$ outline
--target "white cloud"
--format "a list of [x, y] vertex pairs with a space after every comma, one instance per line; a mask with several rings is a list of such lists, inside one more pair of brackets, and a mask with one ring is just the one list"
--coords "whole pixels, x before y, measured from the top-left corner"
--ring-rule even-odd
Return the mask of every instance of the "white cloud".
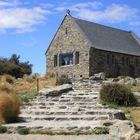
[[92, 9], [96, 9], [102, 6], [102, 3], [97, 1], [93, 1], [95, 2], [86, 2], [73, 4], [69, 4], [65, 3], [60, 6], [56, 7], [56, 10], [61, 11], [63, 11], [67, 9], [71, 9], [73, 11], [77, 11], [77, 12], [82, 9], [88, 8]]
[[66, 5], [57, 7], [56, 10], [63, 11], [67, 9], [69, 9], [74, 12], [74, 15], [80, 18], [93, 21], [99, 21], [116, 22], [120, 22], [129, 21], [133, 19], [136, 15], [138, 11], [137, 9], [133, 8], [130, 7], [126, 5], [114, 4], [110, 5], [106, 7], [100, 2], [96, 1], [92, 2], [82, 3], [78, 3], [73, 5], [67, 4], [67, 7]]
[[18, 8], [6, 8], [0, 9], [0, 30], [12, 29], [16, 29], [17, 32], [23, 32], [32, 31], [34, 29], [34, 25], [38, 24], [44, 21], [45, 20], [45, 16], [46, 14], [50, 14], [50, 11], [40, 8], [42, 7], [25, 8], [20, 8], [16, 7]]
[[0, 1], [0, 7], [5, 7], [16, 6], [20, 3], [16, 0], [11, 2], [5, 1]]

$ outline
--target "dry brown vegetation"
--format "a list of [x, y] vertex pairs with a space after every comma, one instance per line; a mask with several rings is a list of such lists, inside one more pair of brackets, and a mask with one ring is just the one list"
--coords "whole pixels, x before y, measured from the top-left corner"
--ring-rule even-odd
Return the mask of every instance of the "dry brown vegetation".
[[25, 76], [21, 79], [16, 79], [13, 77], [9, 75], [6, 75], [0, 76], [0, 123], [13, 122], [18, 116], [20, 112], [20, 106], [21, 102], [20, 102], [23, 98], [23, 102], [25, 99], [26, 101], [32, 98], [36, 95], [37, 91], [37, 79], [39, 79], [39, 88], [41, 89], [45, 87], [55, 86], [56, 84], [56, 78], [51, 74], [49, 73], [42, 77], [38, 74], [36, 74], [33, 76], [23, 75]]
[[16, 120], [20, 112], [20, 102], [19, 98], [15, 95], [14, 94], [10, 94], [2, 92], [0, 94], [0, 121], [1, 123], [12, 122]]
[[39, 79], [39, 88], [41, 89], [45, 87], [55, 86], [56, 84], [56, 78], [51, 74], [46, 74], [46, 75], [42, 77], [38, 75], [35, 74], [34, 76], [23, 75], [25, 76], [21, 79], [16, 80], [16, 79], [9, 75], [4, 75], [0, 77], [0, 91], [5, 91], [9, 93], [23, 94], [24, 94], [37, 91], [37, 79]]

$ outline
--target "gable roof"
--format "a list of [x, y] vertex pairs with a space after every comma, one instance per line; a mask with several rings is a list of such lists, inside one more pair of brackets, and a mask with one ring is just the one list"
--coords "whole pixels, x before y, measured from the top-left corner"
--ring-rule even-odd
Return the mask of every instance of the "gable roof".
[[76, 23], [80, 30], [79, 30], [81, 34], [85, 37], [90, 44], [90, 45], [96, 49], [104, 50], [114, 52], [133, 55], [137, 56], [140, 56], [140, 40], [134, 33], [130, 31], [126, 31], [114, 28], [109, 27], [91, 22], [79, 19], [72, 17], [73, 21]]

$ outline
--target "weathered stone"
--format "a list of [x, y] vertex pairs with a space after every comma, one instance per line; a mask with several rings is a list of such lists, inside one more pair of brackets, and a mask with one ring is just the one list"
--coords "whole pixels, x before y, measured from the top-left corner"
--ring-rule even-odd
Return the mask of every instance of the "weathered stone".
[[106, 76], [105, 77], [105, 73], [101, 72], [101, 73], [94, 74], [95, 78], [95, 80], [105, 80]]
[[123, 137], [127, 140], [140, 140], [140, 135], [137, 134], [132, 131], [130, 131]]
[[135, 81], [136, 79], [137, 84], [140, 84], [140, 78], [136, 78]]
[[110, 128], [110, 132], [108, 132], [112, 135], [115, 135], [121, 138], [121, 137], [125, 137], [127, 133], [128, 135], [128, 132], [135, 133], [135, 129], [134, 125], [131, 121], [127, 120], [123, 121], [119, 120], [117, 120], [114, 124], [109, 127]]
[[98, 74], [94, 74], [94, 76], [90, 76], [89, 79], [92, 80], [105, 80], [105, 73], [96, 73]]
[[39, 91], [40, 94], [43, 94], [47, 96], [58, 96], [63, 93], [65, 92], [69, 92], [67, 91], [72, 90], [72, 85], [68, 84], [65, 84], [60, 86], [49, 88], [45, 89], [47, 88], [45, 88]]
[[[67, 132], [76, 131], [81, 132], [88, 132], [94, 130], [94, 128], [102, 128], [106, 127], [111, 128], [113, 132], [110, 133], [116, 134], [118, 132], [116, 128], [116, 125], [120, 126], [124, 129], [120, 129], [120, 133], [122, 134], [126, 134], [126, 132], [132, 131], [134, 128], [132, 124], [128, 120], [127, 122], [124, 120], [120, 121], [119, 119], [124, 119], [124, 115], [120, 113], [121, 111], [109, 108], [100, 103], [98, 99], [97, 98], [99, 95], [99, 91], [101, 88], [102, 82], [99, 81], [99, 80], [92, 82], [88, 80], [83, 80], [83, 82], [76, 82], [71, 85], [73, 90], [69, 90], [68, 92], [64, 92], [60, 94], [57, 96], [46, 97], [46, 96], [50, 91], [52, 95], [55, 92], [51, 92], [55, 89], [55, 91], [62, 89], [67, 85], [52, 88], [53, 90], [49, 89], [48, 88], [47, 93], [45, 89], [41, 95], [41, 93], [28, 104], [24, 105], [22, 109], [21, 108], [21, 112], [20, 116], [24, 121], [16, 123], [10, 124], [6, 124], [7, 128], [11, 131], [15, 133], [18, 128], [25, 127], [29, 128], [32, 130], [44, 130], [42, 129], [50, 130], [54, 132], [62, 131]], [[109, 121], [109, 114], [111, 114], [110, 119]], [[126, 130], [125, 132], [125, 129], [124, 131], [126, 125]]]
[[114, 119], [125, 120], [126, 118], [124, 113], [120, 111], [115, 111], [107, 113], [109, 114], [109, 118], [112, 119]]

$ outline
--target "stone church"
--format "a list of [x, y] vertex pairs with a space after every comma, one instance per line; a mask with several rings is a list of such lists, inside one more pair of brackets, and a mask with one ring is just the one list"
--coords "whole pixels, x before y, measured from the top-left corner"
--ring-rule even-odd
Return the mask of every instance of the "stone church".
[[49, 46], [46, 52], [47, 66], [47, 70], [54, 73], [59, 76], [63, 75], [67, 75], [72, 78], [81, 77], [88, 78], [96, 73], [105, 72], [107, 77], [115, 77], [121, 75], [126, 75], [134, 77], [140, 77], [140, 40], [138, 36], [134, 32], [130, 31], [126, 31], [98, 24], [80, 19], [71, 16], [69, 11], [68, 11], [56, 33]]

